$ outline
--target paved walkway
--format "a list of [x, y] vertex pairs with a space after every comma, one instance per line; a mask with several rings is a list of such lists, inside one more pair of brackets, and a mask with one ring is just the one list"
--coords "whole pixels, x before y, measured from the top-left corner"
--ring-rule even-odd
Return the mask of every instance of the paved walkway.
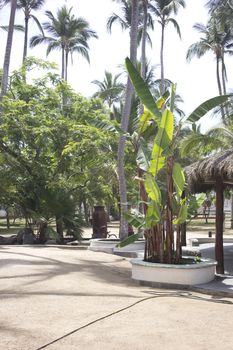
[[195, 349], [204, 350], [233, 350], [233, 334], [231, 330], [233, 322], [233, 299], [214, 295], [206, 295], [195, 292], [174, 290], [162, 290], [139, 286], [131, 280], [131, 267], [128, 259], [108, 254], [91, 252], [86, 250], [80, 250], [75, 247], [64, 248], [60, 247], [51, 247], [1, 246], [0, 251], [0, 350], [37, 350], [41, 349], [58, 350], [105, 350], [150, 350], [154, 348], [158, 350], [172, 350], [178, 346], [180, 350], [191, 350]]

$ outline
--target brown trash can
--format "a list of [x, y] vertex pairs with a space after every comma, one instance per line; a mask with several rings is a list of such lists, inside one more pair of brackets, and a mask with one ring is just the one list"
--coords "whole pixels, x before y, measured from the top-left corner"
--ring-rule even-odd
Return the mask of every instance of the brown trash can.
[[106, 238], [107, 236], [107, 214], [104, 209], [104, 206], [95, 206], [94, 209], [92, 216], [92, 221], [93, 233], [92, 238]]

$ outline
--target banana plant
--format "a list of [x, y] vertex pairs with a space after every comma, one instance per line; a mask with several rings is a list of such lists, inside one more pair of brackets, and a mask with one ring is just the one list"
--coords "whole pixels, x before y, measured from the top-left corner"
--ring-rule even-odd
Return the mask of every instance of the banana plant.
[[[140, 118], [139, 127], [139, 133], [144, 132], [151, 127], [151, 122], [155, 123], [157, 127], [157, 131], [149, 159], [143, 156], [143, 149], [140, 150], [140, 159], [147, 159], [143, 163], [144, 176], [139, 179], [144, 185], [148, 198], [146, 214], [144, 218], [140, 217], [136, 218], [129, 214], [128, 219], [134, 226], [144, 230], [145, 242], [145, 248], [144, 261], [164, 263], [180, 263], [182, 258], [181, 245], [181, 224], [186, 221], [188, 210], [185, 195], [184, 197], [185, 183], [185, 174], [180, 164], [176, 161], [174, 156], [176, 148], [176, 138], [178, 134], [174, 127], [174, 118], [173, 111], [175, 91], [175, 86], [173, 86], [169, 98], [169, 103], [167, 103], [168, 98], [162, 98], [156, 101], [152, 95], [146, 83], [142, 78], [129, 59], [126, 58], [125, 64], [134, 89], [144, 107], [144, 111]], [[205, 102], [194, 111], [185, 121], [190, 122], [197, 121], [211, 109], [222, 103], [226, 102], [229, 96], [221, 96], [220, 98], [212, 99]], [[119, 246], [123, 246], [126, 242], [122, 241]]]

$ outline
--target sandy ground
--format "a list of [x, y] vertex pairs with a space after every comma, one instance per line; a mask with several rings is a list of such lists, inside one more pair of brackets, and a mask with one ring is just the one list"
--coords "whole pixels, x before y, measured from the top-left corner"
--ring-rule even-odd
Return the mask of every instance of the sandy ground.
[[169, 350], [177, 347], [181, 350], [197, 349], [202, 350], [233, 349], [233, 335], [232, 331], [233, 317], [233, 299], [229, 299], [190, 292], [152, 289], [135, 284], [131, 279], [131, 272], [129, 260], [117, 256], [77, 249], [76, 247], [65, 248], [55, 247], [31, 247], [1, 246], [0, 251], [0, 350], [32, 350], [36, 349], [73, 350], [108, 350], [145, 350], [158, 349]]

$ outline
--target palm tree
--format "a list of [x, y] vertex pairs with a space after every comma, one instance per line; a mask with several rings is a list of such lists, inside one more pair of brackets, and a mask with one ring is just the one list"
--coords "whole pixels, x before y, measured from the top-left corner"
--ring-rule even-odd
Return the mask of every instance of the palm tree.
[[43, 23], [43, 29], [48, 32], [50, 36], [42, 35], [38, 35], [31, 38], [30, 45], [31, 47], [35, 47], [39, 44], [43, 43], [48, 45], [47, 50], [47, 55], [53, 50], [62, 50], [62, 70], [61, 75], [63, 79], [67, 80], [67, 76], [69, 56], [76, 52], [80, 53], [89, 63], [89, 55], [88, 53], [89, 49], [88, 42], [91, 37], [97, 38], [96, 32], [89, 28], [89, 24], [84, 18], [80, 17], [76, 18], [72, 13], [72, 8], [68, 9], [65, 5], [60, 10], [59, 8], [55, 17], [50, 11], [46, 11], [45, 13], [49, 20], [49, 22]]
[[[120, 135], [118, 147], [118, 177], [119, 183], [120, 205], [121, 210], [120, 231], [120, 238], [123, 239], [128, 236], [128, 224], [124, 216], [126, 213], [128, 208], [127, 203], [127, 195], [125, 173], [124, 169], [125, 161], [124, 159], [125, 155], [125, 147], [126, 139], [125, 135]], [[132, 0], [131, 12], [130, 43], [130, 58], [133, 64], [136, 65], [137, 57], [137, 44], [138, 30], [139, 8], [139, 0]], [[124, 106], [122, 114], [121, 123], [121, 128], [125, 134], [128, 128], [129, 118], [131, 108], [131, 104], [133, 93], [133, 87], [128, 76], [126, 88]]]
[[210, 14], [213, 14], [214, 12], [218, 12], [219, 15], [221, 13], [225, 15], [224, 16], [228, 17], [233, 10], [233, 5], [231, 1], [232, 0], [209, 0], [206, 4], [205, 6], [209, 9]]
[[171, 17], [172, 14], [177, 14], [180, 7], [185, 7], [185, 1], [183, 0], [152, 0], [152, 1], [149, 7], [150, 7], [151, 12], [153, 12], [156, 17], [158, 22], [161, 26], [161, 37], [160, 54], [161, 76], [161, 94], [164, 93], [165, 88], [164, 83], [164, 77], [165, 79], [164, 70], [164, 48], [165, 32], [165, 28], [169, 23], [173, 24], [173, 25], [177, 32], [180, 38], [181, 38], [181, 34], [179, 26], [177, 22], [174, 18]]
[[[17, 0], [17, 8], [23, 11], [24, 13], [25, 28], [24, 41], [23, 59], [23, 63], [27, 56], [28, 40], [28, 30], [29, 20], [32, 18], [34, 20], [42, 34], [43, 34], [43, 30], [39, 21], [36, 16], [32, 15], [32, 11], [35, 11], [40, 10], [43, 6], [45, 2], [45, 0]], [[4, 0], [5, 4], [10, 3], [11, 0]]]
[[[226, 53], [232, 55], [233, 53], [233, 40], [232, 31], [226, 26], [223, 31], [221, 27], [220, 27], [216, 17], [211, 17], [206, 26], [202, 24], [198, 23], [194, 25], [194, 29], [198, 30], [202, 36], [200, 40], [189, 47], [186, 57], [189, 62], [195, 55], [198, 59], [205, 55], [209, 51], [214, 53], [216, 60], [216, 75], [219, 94], [220, 95], [226, 94], [226, 76], [225, 55]], [[224, 111], [222, 108], [222, 117], [224, 121]]]
[[143, 19], [141, 27], [143, 28], [139, 28], [139, 36], [141, 33], [141, 75], [145, 80], [146, 76], [146, 43], [147, 39], [151, 39], [148, 37], [148, 33], [147, 31], [149, 26], [152, 29], [154, 29], [152, 18], [148, 12], [148, 4], [149, 4], [148, 0], [142, 0], [142, 3]]
[[[148, 33], [148, 29], [154, 29], [153, 22], [151, 15], [148, 10], [148, 6], [149, 0], [140, 0], [139, 3], [139, 8], [138, 31], [138, 45], [141, 44], [141, 72], [143, 77], [145, 78], [146, 54], [146, 42], [152, 45], [151, 39]], [[132, 1], [127, 0], [112, 0], [118, 2], [122, 5], [120, 10], [121, 14], [119, 15], [114, 13], [108, 18], [107, 25], [107, 29], [111, 34], [113, 24], [119, 24], [123, 30], [130, 30], [131, 26]]]
[[13, 38], [14, 26], [15, 19], [15, 15], [17, 4], [17, 0], [11, 0], [11, 10], [9, 22], [9, 27], [7, 39], [7, 43], [6, 45], [4, 62], [3, 69], [2, 83], [1, 88], [1, 96], [5, 95], [7, 90], [8, 81], [11, 52]]
[[111, 72], [105, 71], [104, 81], [95, 80], [91, 82], [97, 86], [99, 90], [93, 95], [101, 98], [105, 102], [106, 102], [110, 110], [112, 110], [115, 103], [115, 102], [119, 102], [123, 91], [125, 87], [125, 85], [118, 81], [121, 74], [116, 74], [118, 75], [113, 76]]

